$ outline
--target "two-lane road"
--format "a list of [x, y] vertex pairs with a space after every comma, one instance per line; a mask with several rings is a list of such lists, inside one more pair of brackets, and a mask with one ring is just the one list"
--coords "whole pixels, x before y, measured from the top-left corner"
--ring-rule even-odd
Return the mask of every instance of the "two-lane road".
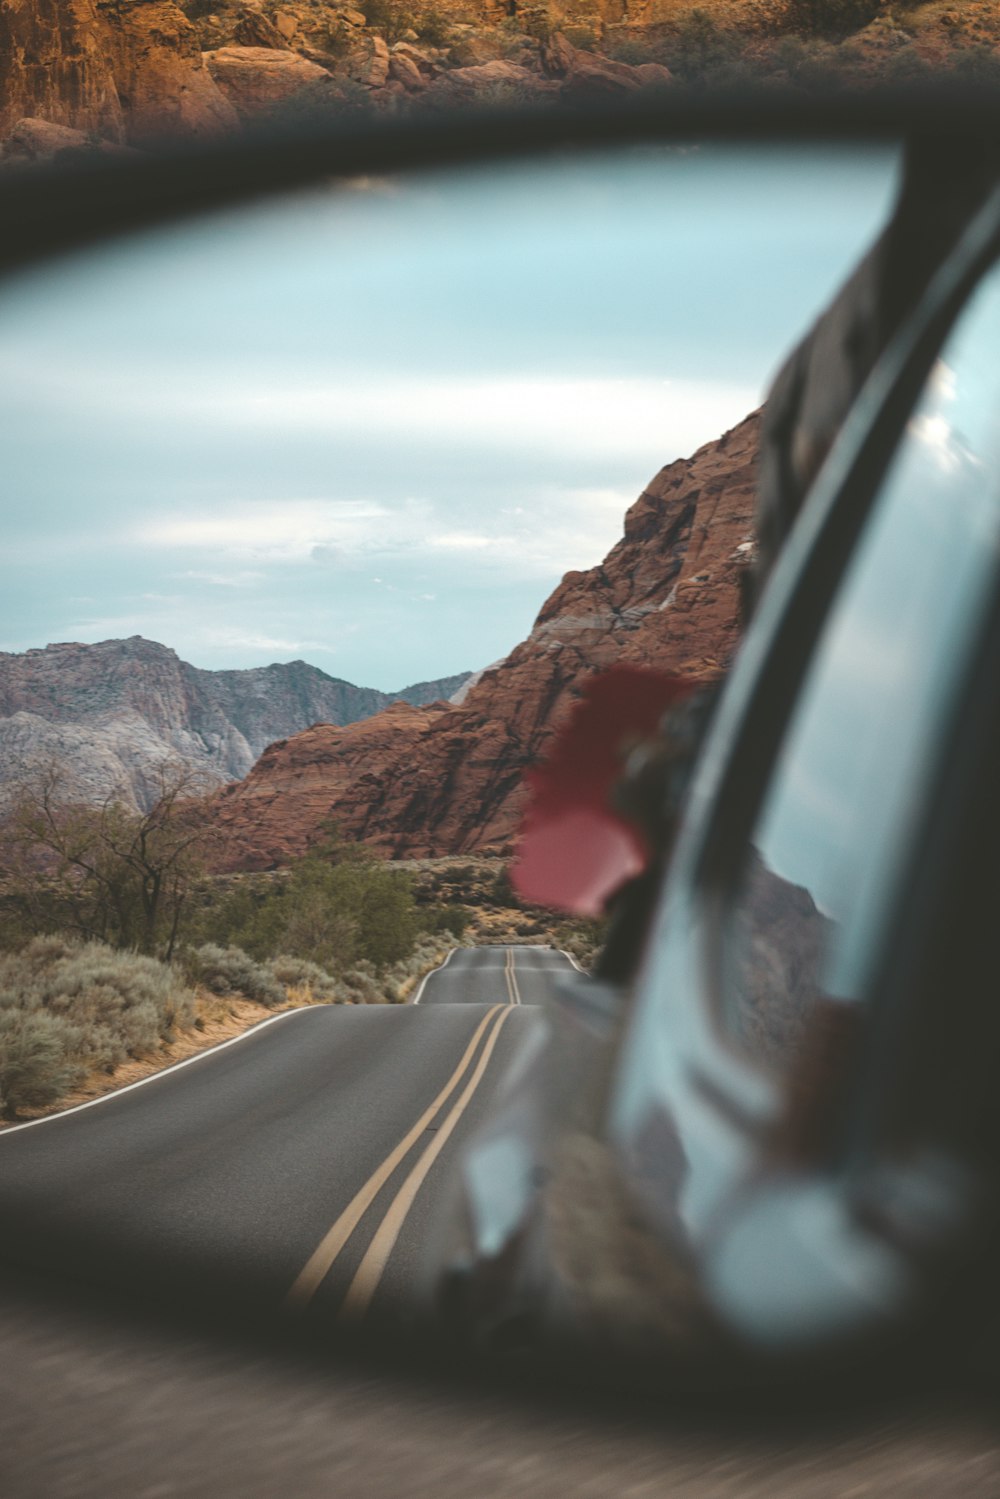
[[2, 1252], [10, 1260], [147, 1289], [153, 1295], [183, 1294], [356, 1321], [373, 1310], [390, 1315], [410, 1311], [423, 1249], [471, 1131], [485, 1118], [507, 1067], [539, 1023], [553, 975], [570, 971], [569, 959], [548, 949], [499, 948], [459, 950], [420, 987], [419, 1003], [406, 1006], [320, 1006], [281, 1016], [232, 1044], [77, 1111], [0, 1134], [0, 1213], [5, 1224]]
[[573, 962], [566, 954], [551, 948], [526, 945], [500, 945], [453, 950], [442, 967], [428, 975], [416, 993], [414, 1002], [421, 1005], [487, 1003], [503, 1000], [516, 1005], [543, 1006], [550, 1001], [552, 980], [572, 972]]

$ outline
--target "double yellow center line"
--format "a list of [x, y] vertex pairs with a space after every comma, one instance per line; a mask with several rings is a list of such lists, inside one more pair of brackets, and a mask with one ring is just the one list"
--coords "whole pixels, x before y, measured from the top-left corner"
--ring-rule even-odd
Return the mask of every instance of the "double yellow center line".
[[510, 1005], [521, 1005], [520, 994], [515, 973], [513, 948], [506, 948], [505, 975]]
[[[487, 1068], [501, 1030], [510, 1013], [510, 1005], [493, 1005], [478, 1025], [460, 1061], [446, 1085], [341, 1213], [298, 1275], [286, 1297], [286, 1306], [299, 1312], [307, 1306], [383, 1186], [456, 1091], [471, 1068], [471, 1073], [462, 1091], [420, 1155], [391, 1202], [353, 1278], [339, 1312], [339, 1321], [360, 1321], [368, 1308], [417, 1192], [469, 1104]], [[510, 1004], [521, 1004], [511, 970], [508, 977], [508, 992], [512, 992]], [[478, 1061], [472, 1062], [485, 1035]]]

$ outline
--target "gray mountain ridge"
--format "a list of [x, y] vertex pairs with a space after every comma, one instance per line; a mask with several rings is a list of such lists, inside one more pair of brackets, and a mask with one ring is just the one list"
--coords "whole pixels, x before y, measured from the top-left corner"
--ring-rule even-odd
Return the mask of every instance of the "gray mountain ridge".
[[164, 781], [190, 770], [206, 786], [243, 778], [266, 746], [320, 722], [341, 725], [374, 715], [393, 702], [406, 701], [418, 706], [453, 695], [469, 679], [469, 672], [411, 685], [393, 694], [356, 686], [299, 660], [253, 668], [214, 671], [192, 666], [163, 644], [136, 636], [90, 644], [62, 642], [20, 653], [0, 653], [0, 810], [16, 799], [18, 787], [52, 767], [58, 771], [61, 796], [94, 805], [113, 797], [142, 810], [154, 802]]

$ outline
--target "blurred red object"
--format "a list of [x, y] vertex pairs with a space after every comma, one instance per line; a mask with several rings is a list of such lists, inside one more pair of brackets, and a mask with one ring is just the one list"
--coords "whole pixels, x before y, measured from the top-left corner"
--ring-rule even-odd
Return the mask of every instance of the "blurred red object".
[[612, 790], [621, 777], [626, 756], [637, 743], [655, 736], [664, 712], [691, 694], [697, 682], [641, 668], [619, 667], [596, 676], [587, 683], [582, 698], [555, 739], [548, 759], [524, 774], [531, 793], [511, 874], [514, 891], [527, 902], [555, 907], [576, 915], [599, 916], [616, 890], [645, 869], [652, 853], [642, 828], [613, 807]]

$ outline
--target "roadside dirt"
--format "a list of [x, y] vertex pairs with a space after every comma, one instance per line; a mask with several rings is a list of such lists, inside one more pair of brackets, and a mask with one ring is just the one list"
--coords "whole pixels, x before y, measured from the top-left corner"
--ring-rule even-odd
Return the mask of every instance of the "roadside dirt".
[[[205, 989], [197, 990], [195, 1022], [192, 1026], [177, 1034], [172, 1042], [161, 1044], [157, 1051], [116, 1066], [113, 1073], [93, 1071], [81, 1085], [65, 1095], [56, 1103], [44, 1108], [23, 1108], [15, 1120], [0, 1121], [0, 1131], [39, 1118], [55, 1115], [119, 1090], [235, 1038], [272, 1016], [324, 1001], [314, 1000], [307, 989], [289, 988], [287, 1001], [282, 1005], [267, 1007], [237, 995], [218, 996]], [[443, 948], [430, 964], [400, 985], [400, 1003], [405, 1002], [424, 976], [443, 961], [447, 950]]]
[[220, 997], [202, 990], [198, 996], [198, 1009], [194, 1025], [178, 1034], [172, 1042], [163, 1044], [155, 1053], [120, 1064], [111, 1074], [98, 1071], [90, 1074], [81, 1085], [47, 1108], [23, 1108], [15, 1121], [0, 1121], [0, 1129], [7, 1129], [34, 1119], [59, 1113], [121, 1089], [242, 1034], [271, 1015], [302, 1007], [302, 1000], [297, 998], [275, 1008], [266, 1008], [258, 1003], [234, 996]]

